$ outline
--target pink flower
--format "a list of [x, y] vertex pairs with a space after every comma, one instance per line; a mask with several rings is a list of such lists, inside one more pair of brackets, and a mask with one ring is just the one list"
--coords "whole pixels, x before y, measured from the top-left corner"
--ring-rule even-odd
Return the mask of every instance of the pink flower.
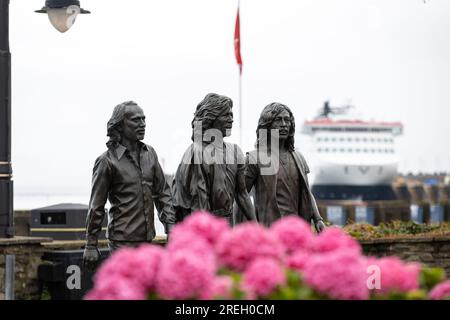
[[283, 256], [283, 247], [279, 241], [266, 229], [262, 226], [253, 222], [248, 222], [239, 225], [233, 229], [225, 233], [220, 239], [217, 245], [217, 254], [222, 265], [233, 268], [238, 271], [244, 270], [248, 264], [257, 258], [268, 257], [266, 258], [281, 259]]
[[405, 293], [419, 288], [419, 284], [420, 264], [416, 263], [405, 263], [397, 257], [392, 256], [390, 257], [385, 257], [380, 259], [372, 260], [371, 266], [372, 265], [380, 267], [381, 288], [374, 291], [381, 294], [388, 294], [392, 292], [398, 292]]
[[[216, 217], [209, 213], [204, 211], [198, 211], [187, 217], [181, 225], [184, 230], [188, 229], [194, 233], [199, 237], [203, 238], [210, 244], [214, 246], [218, 240], [229, 228], [228, 222], [222, 218]], [[171, 236], [176, 236], [178, 224], [174, 230], [174, 234], [171, 234]]]
[[294, 252], [291, 256], [287, 257], [286, 262], [287, 267], [299, 272], [302, 272], [308, 260], [312, 255], [313, 254], [303, 251], [296, 251], [298, 252]]
[[253, 292], [260, 296], [266, 296], [272, 292], [273, 292], [276, 287], [282, 285], [286, 283], [286, 277], [284, 271], [281, 266], [279, 261], [273, 259], [267, 258], [259, 258], [250, 263], [245, 271], [243, 275], [243, 286]]
[[313, 255], [308, 259], [303, 268], [303, 278], [306, 284], [310, 286], [319, 293], [334, 299], [344, 299], [359, 300], [368, 299], [369, 295], [369, 291], [366, 284], [366, 280], [367, 276], [365, 270], [365, 263], [363, 259], [352, 250], [338, 250], [323, 254], [317, 254]]
[[191, 229], [186, 227], [183, 223], [176, 225], [173, 229], [170, 236], [169, 241], [165, 249], [170, 252], [174, 252], [186, 249], [197, 254], [202, 255], [206, 257], [211, 258], [214, 251], [212, 245], [204, 238], [197, 234]]
[[197, 298], [206, 287], [210, 287], [215, 275], [216, 267], [213, 257], [208, 258], [203, 254], [199, 254], [188, 249], [180, 249], [175, 251], [167, 253], [162, 260], [160, 270], [157, 276], [156, 286], [158, 294], [165, 299], [188, 299]]
[[313, 242], [314, 235], [311, 230], [311, 226], [305, 221], [301, 218], [296, 216], [290, 215], [279, 220], [274, 223], [271, 228], [271, 232], [279, 239], [284, 246], [286, 250], [286, 252], [291, 253], [300, 250], [309, 250]]
[[145, 300], [147, 296], [147, 290], [139, 283], [135, 281], [131, 281], [125, 277], [103, 277], [100, 281], [96, 280], [95, 286], [84, 298], [84, 300]]
[[429, 296], [430, 299], [435, 300], [450, 299], [450, 280], [447, 280], [442, 282], [437, 285], [430, 291]]
[[102, 264], [95, 276], [95, 285], [109, 282], [110, 279], [118, 279], [122, 278], [127, 281], [135, 282], [149, 290], [153, 289], [155, 284], [155, 277], [158, 272], [161, 259], [164, 253], [162, 248], [154, 245], [144, 244], [137, 248], [124, 248], [118, 250]]
[[328, 227], [316, 237], [314, 238], [313, 247], [313, 251], [316, 253], [325, 253], [333, 251], [342, 249], [349, 250], [353, 252], [358, 255], [360, 255], [362, 251], [359, 243], [339, 228], [335, 227]]
[[204, 288], [200, 295], [200, 299], [205, 300], [211, 300], [216, 298], [227, 299], [232, 298], [232, 292], [231, 292], [233, 285], [233, 281], [231, 277], [227, 276], [219, 276], [214, 278], [210, 286]]

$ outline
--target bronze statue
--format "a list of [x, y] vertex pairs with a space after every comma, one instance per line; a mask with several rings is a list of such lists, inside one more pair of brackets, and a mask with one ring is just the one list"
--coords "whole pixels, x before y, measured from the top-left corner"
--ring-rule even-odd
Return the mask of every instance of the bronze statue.
[[[297, 214], [309, 222], [312, 220], [318, 232], [322, 231], [325, 226], [317, 208], [316, 202], [309, 186], [308, 178], [309, 168], [302, 154], [294, 149], [295, 122], [293, 114], [287, 106], [279, 103], [270, 103], [262, 112], [258, 124], [256, 150], [247, 153], [245, 174], [246, 178], [246, 185], [248, 192], [254, 187], [254, 198], [257, 220], [264, 225], [269, 226], [278, 219], [289, 214]], [[239, 211], [237, 211], [236, 222], [241, 222], [243, 218]]]
[[250, 220], [256, 219], [253, 205], [246, 189], [244, 172], [245, 168], [245, 158], [240, 148], [235, 144], [223, 142], [223, 138], [230, 135], [233, 121], [232, 100], [226, 96], [210, 93], [198, 104], [192, 123], [193, 133], [192, 138], [193, 142], [187, 149], [177, 170], [173, 183], [173, 200], [178, 222], [182, 221], [186, 216], [199, 209], [206, 210], [217, 216], [225, 218], [232, 225], [233, 204], [235, 200], [237, 205], [245, 216]]
[[137, 246], [142, 243], [152, 241], [155, 236], [154, 217], [154, 205], [157, 209], [160, 221], [166, 226], [166, 234], [175, 222], [175, 213], [173, 208], [171, 191], [158, 160], [155, 150], [151, 146], [141, 142], [144, 138], [146, 125], [143, 111], [133, 100], [117, 105], [107, 125], [107, 134], [109, 138], [107, 145], [108, 150], [96, 159], [94, 167], [92, 181], [92, 189], [87, 220], [87, 241], [83, 259], [88, 268], [93, 268], [99, 258], [99, 253], [97, 247], [97, 240], [105, 214], [105, 205], [107, 200], [111, 203], [107, 233], [110, 251], [125, 246]]

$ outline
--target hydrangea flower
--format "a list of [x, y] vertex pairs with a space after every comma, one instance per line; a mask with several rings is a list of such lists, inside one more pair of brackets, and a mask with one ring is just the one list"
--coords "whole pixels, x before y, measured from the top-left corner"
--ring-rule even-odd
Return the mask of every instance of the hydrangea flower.
[[280, 242], [264, 227], [254, 222], [248, 222], [239, 225], [224, 234], [220, 239], [217, 245], [217, 253], [221, 264], [225, 266], [229, 267], [238, 271], [243, 271], [249, 263], [258, 258], [266, 257], [276, 259], [282, 259], [284, 249]]
[[176, 233], [181, 229], [185, 230], [189, 230], [198, 236], [206, 240], [210, 244], [214, 246], [218, 241], [222, 234], [229, 230], [229, 226], [227, 221], [225, 219], [214, 216], [208, 212], [202, 211], [197, 211], [185, 219], [182, 224], [176, 225], [170, 238], [176, 237]]
[[313, 242], [314, 234], [312, 233], [310, 224], [309, 224], [301, 218], [296, 216], [291, 215], [277, 221], [271, 226], [271, 231], [276, 238], [284, 245], [286, 252], [291, 253], [300, 250], [309, 250]]
[[380, 268], [381, 276], [381, 288], [374, 291], [377, 293], [383, 294], [388, 294], [391, 292], [396, 292], [405, 293], [409, 291], [416, 290], [419, 288], [419, 284], [420, 264], [416, 263], [404, 263], [400, 258], [393, 256], [385, 257], [372, 261], [372, 264], [377, 266]]
[[232, 297], [232, 293], [233, 281], [231, 277], [227, 276], [217, 276], [211, 281], [210, 286], [204, 288], [200, 295], [200, 299], [205, 300], [211, 300], [218, 297], [220, 298], [231, 299]]
[[445, 280], [447, 281], [442, 282], [437, 285], [431, 290], [429, 294], [429, 298], [434, 300], [449, 299], [450, 299], [450, 280]]
[[[172, 232], [171, 232], [169, 241], [165, 248], [169, 252], [175, 252], [186, 249], [194, 253], [202, 256], [206, 259], [211, 259], [215, 261], [214, 249], [210, 243], [204, 238], [195, 233], [191, 228], [186, 228], [184, 224], [181, 224], [174, 227]], [[216, 263], [212, 261], [208, 263]]]
[[286, 266], [289, 268], [299, 272], [302, 272], [308, 260], [312, 255], [311, 253], [304, 251], [299, 251], [295, 252], [286, 258]]
[[162, 248], [154, 245], [144, 244], [137, 248], [123, 248], [116, 251], [101, 265], [95, 276], [95, 286], [102, 283], [106, 283], [110, 281], [110, 279], [124, 279], [124, 281], [135, 282], [150, 290], [154, 288], [156, 275], [159, 269], [159, 265], [164, 252]]
[[216, 266], [213, 257], [205, 260], [205, 255], [197, 253], [188, 249], [180, 249], [175, 251], [167, 253], [163, 258], [159, 272], [157, 276], [156, 286], [157, 292], [163, 299], [189, 299], [198, 298], [204, 289], [211, 286], [216, 272]]
[[312, 255], [307, 261], [303, 269], [303, 278], [305, 282], [319, 293], [327, 296], [333, 299], [354, 300], [363, 300], [369, 298], [369, 291], [366, 284], [367, 276], [365, 270], [365, 263], [361, 256], [355, 254], [353, 250], [337, 250], [323, 254]]
[[137, 282], [124, 277], [101, 277], [96, 281], [95, 286], [84, 298], [86, 300], [142, 300], [146, 299], [147, 295], [147, 291], [144, 286]]
[[260, 296], [266, 296], [272, 292], [277, 286], [282, 285], [286, 283], [286, 276], [284, 271], [279, 261], [269, 258], [259, 258], [250, 263], [243, 274], [243, 287]]
[[360, 255], [362, 252], [360, 244], [354, 239], [348, 235], [342, 230], [336, 227], [330, 227], [322, 231], [318, 236], [314, 238], [313, 245], [313, 253], [325, 253], [337, 250], [343, 249], [347, 251], [352, 251], [356, 255]]

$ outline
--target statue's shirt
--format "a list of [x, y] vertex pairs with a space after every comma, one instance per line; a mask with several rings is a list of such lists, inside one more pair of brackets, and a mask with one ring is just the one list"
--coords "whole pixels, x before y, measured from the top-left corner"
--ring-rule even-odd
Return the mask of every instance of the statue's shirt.
[[296, 214], [300, 211], [299, 202], [301, 192], [300, 188], [301, 188], [299, 172], [294, 159], [290, 152], [284, 152], [279, 155], [279, 169], [277, 175], [276, 197], [280, 215], [283, 216], [290, 214]]
[[245, 164], [245, 159], [241, 150], [234, 144], [228, 143], [224, 143], [222, 148], [213, 147], [213, 144], [203, 144], [201, 145], [193, 143], [185, 152], [182, 162], [178, 168], [175, 177], [173, 186], [174, 200], [174, 207], [184, 209], [189, 213], [201, 209], [207, 210], [217, 215], [231, 219], [234, 200], [236, 195], [236, 189], [237, 177], [244, 174]]
[[[321, 218], [313, 195], [310, 189], [307, 175], [309, 172], [309, 168], [303, 156], [297, 151], [293, 151], [289, 152], [289, 156], [282, 156], [277, 174], [263, 174], [262, 169], [264, 167], [259, 160], [258, 151], [254, 150], [247, 153], [246, 162], [245, 177], [247, 190], [249, 191], [254, 188], [254, 202], [258, 221], [264, 225], [270, 226], [284, 215], [295, 213], [302, 217], [309, 222], [312, 220], [316, 221]], [[237, 221], [242, 220], [242, 214], [237, 214]]]
[[124, 146], [120, 145], [107, 151], [96, 159], [93, 172], [91, 196], [87, 220], [87, 233], [88, 245], [96, 245], [98, 233], [101, 229], [101, 225], [105, 215], [105, 204], [108, 199], [110, 204], [107, 238], [113, 241], [150, 241], [155, 237], [154, 216], [154, 204], [158, 211], [161, 222], [168, 224], [175, 224], [175, 214], [173, 210], [170, 188], [166, 181], [155, 151], [151, 146], [139, 142], [139, 154], [138, 163], [134, 160], [129, 151]]

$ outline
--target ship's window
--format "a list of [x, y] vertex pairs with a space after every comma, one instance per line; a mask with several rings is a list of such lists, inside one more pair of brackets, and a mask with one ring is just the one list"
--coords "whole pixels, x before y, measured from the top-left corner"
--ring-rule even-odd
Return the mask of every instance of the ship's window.
[[342, 148], [341, 147], [340, 152], [345, 152], [345, 150], [346, 149]]
[[370, 142], [375, 142], [375, 139], [374, 138], [370, 138]]
[[375, 152], [375, 149], [370, 149], [370, 152], [373, 153]]
[[384, 142], [388, 142], [388, 139], [386, 138], [384, 138]]
[[367, 142], [367, 138], [363, 138], [362, 140], [363, 142]]
[[319, 148], [318, 147], [317, 152], [321, 153], [319, 152], [322, 152], [322, 150], [323, 149]]
[[390, 149], [390, 152], [393, 153], [394, 153], [394, 149]]
[[380, 142], [382, 141], [381, 138], [378, 138], [377, 141]]
[[345, 139], [341, 137], [339, 140], [341, 142], [345, 141], [343, 140]]
[[378, 152], [381, 153], [382, 153], [382, 149], [378, 149]]
[[358, 142], [359, 142], [360, 139], [359, 138], [355, 138], [355, 141]]
[[348, 140], [348, 142], [352, 142], [354, 140], [350, 137], [346, 140]]
[[326, 148], [325, 147], [324, 152], [329, 152], [329, 150], [330, 149]]
[[351, 152], [349, 153], [353, 152], [353, 149], [351, 148], [346, 149], [349, 151], [347, 152]]
[[357, 148], [356, 147], [355, 152], [359, 153], [361, 151], [359, 150], [361, 149]]
[[384, 149], [386, 154], [387, 153], [389, 152], [388, 149]]
[[321, 136], [320, 138], [319, 136], [317, 139], [317, 142], [321, 142], [322, 140]]
[[322, 140], [326, 142], [328, 141], [328, 138], [326, 137]]
[[368, 149], [363, 149], [363, 152], [366, 153], [368, 152]]
[[338, 149], [334, 148], [333, 147], [332, 152], [336, 152], [337, 150]]

